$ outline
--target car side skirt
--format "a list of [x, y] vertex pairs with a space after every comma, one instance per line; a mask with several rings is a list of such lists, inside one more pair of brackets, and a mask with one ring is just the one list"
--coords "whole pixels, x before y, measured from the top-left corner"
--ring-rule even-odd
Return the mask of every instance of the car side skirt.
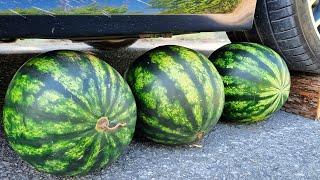
[[229, 31], [234, 30], [242, 30], [251, 28], [254, 16], [256, 0], [243, 0], [241, 4], [231, 13], [225, 14], [206, 14], [192, 15], [188, 14], [182, 15], [100, 15], [55, 15], [51, 14], [39, 15], [25, 15], [21, 14], [11, 15], [0, 15], [0, 39], [32, 38], [73, 39], [102, 39], [110, 37], [118, 38], [129, 37], [144, 37], [147, 35], [160, 35], [165, 33], [174, 34], [179, 34], [195, 32]]

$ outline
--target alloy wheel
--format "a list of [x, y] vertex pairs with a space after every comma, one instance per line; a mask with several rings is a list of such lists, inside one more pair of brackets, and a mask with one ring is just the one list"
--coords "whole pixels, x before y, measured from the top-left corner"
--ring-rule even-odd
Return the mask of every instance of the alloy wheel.
[[319, 0], [308, 0], [308, 5], [312, 19], [313, 25], [315, 29], [315, 31], [316, 31], [319, 38], [320, 40], [320, 32], [319, 34], [320, 26], [320, 4]]

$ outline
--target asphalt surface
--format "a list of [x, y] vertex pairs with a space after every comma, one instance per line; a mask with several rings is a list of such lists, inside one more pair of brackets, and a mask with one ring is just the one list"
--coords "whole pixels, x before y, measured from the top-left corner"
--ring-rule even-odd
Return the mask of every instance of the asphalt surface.
[[[272, 116], [269, 120], [255, 124], [243, 125], [219, 123], [214, 129], [202, 142], [203, 148], [193, 148], [186, 146], [173, 147], [156, 144], [144, 139], [135, 139], [119, 159], [110, 166], [102, 170], [80, 178], [87, 179], [320, 179], [320, 123], [291, 114], [280, 111]], [[9, 147], [5, 139], [1, 127], [0, 136], [0, 179], [10, 178], [15, 179], [57, 179], [57, 177], [40, 173], [19, 158]], [[156, 42], [142, 42], [127, 49], [103, 52], [86, 47], [81, 50], [89, 50], [94, 52], [100, 57], [108, 62], [122, 73], [130, 62], [147, 50], [162, 43]], [[38, 53], [23, 52], [19, 54], [0, 54], [1, 81], [0, 106], [3, 102], [4, 92], [15, 71], [28, 59]], [[190, 47], [199, 50], [207, 56], [215, 49], [224, 43], [211, 45], [207, 44], [207, 49], [200, 45], [189, 43]]]

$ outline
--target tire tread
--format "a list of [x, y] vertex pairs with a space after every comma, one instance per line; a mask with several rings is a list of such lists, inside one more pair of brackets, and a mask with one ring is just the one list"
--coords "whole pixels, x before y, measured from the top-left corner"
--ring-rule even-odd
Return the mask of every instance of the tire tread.
[[[257, 13], [259, 14], [259, 18], [255, 17], [253, 30], [248, 31], [244, 33], [246, 37], [252, 37], [250, 38], [241, 38], [241, 41], [257, 42], [269, 46], [275, 50], [284, 58], [288, 65], [291, 70], [303, 71], [305, 72], [320, 73], [320, 62], [317, 62], [315, 57], [312, 51], [304, 38], [304, 35], [299, 24], [299, 20], [297, 16], [295, 2], [294, 0], [259, 0], [257, 7]], [[256, 31], [255, 35], [248, 35], [248, 33], [251, 33]], [[232, 37], [230, 41], [234, 41]], [[234, 36], [238, 36], [235, 33]], [[263, 27], [259, 27], [262, 25]]]

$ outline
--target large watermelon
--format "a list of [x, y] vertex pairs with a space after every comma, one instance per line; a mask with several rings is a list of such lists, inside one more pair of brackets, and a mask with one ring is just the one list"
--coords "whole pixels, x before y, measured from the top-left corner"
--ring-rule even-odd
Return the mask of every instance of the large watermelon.
[[223, 78], [225, 89], [225, 105], [222, 117], [224, 120], [238, 122], [244, 122], [249, 123], [263, 120], [268, 118], [273, 113], [281, 108], [286, 101], [288, 97], [290, 89], [290, 75], [286, 64], [280, 56], [276, 52], [269, 48], [258, 44], [250, 43], [238, 43], [226, 45], [214, 52], [209, 58], [213, 63]]
[[205, 57], [201, 54], [192, 50], [183, 47], [175, 46], [162, 46], [149, 51], [137, 59], [130, 67], [126, 73], [126, 79], [136, 99], [138, 110], [137, 132], [154, 141], [160, 143], [176, 145], [183, 144], [192, 144], [202, 139], [204, 135], [210, 131], [217, 122], [221, 115], [224, 101], [224, 93], [222, 80], [212, 63]]
[[26, 161], [39, 170], [49, 173], [60, 175], [72, 175], [85, 174], [92, 170], [99, 169], [116, 159], [131, 141], [135, 127], [136, 117], [136, 107], [134, 98], [129, 87], [120, 75], [110, 66], [92, 55], [79, 52], [67, 51], [54, 51], [36, 57], [30, 60], [21, 67], [14, 77], [9, 86], [6, 96], [4, 108], [4, 129], [11, 147]]

